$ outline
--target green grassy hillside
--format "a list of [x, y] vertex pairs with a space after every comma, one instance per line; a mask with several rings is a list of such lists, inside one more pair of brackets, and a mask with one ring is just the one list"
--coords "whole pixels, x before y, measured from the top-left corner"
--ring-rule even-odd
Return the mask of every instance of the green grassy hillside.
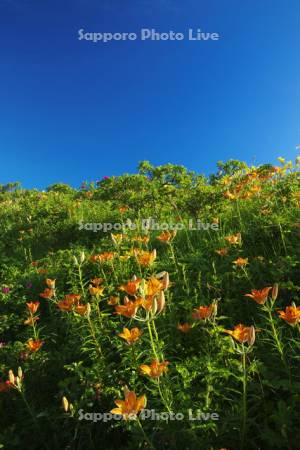
[[280, 159], [280, 167], [270, 166], [250, 167], [238, 161], [219, 163], [217, 173], [207, 178], [173, 165], [154, 167], [148, 162], [141, 163], [137, 174], [106, 178], [99, 182], [83, 184], [78, 191], [62, 183], [51, 186], [44, 192], [22, 189], [17, 183], [0, 187], [0, 447], [11, 449], [95, 449], [220, 450], [275, 450], [299, 448], [300, 368], [299, 354], [300, 292], [300, 199], [299, 160], [294, 164]]

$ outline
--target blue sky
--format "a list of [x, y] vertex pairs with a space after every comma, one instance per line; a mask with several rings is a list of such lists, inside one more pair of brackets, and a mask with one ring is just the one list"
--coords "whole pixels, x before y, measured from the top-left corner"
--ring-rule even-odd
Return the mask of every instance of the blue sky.
[[[204, 0], [94, 0], [52, 0], [0, 0], [0, 42], [1, 50], [0, 69], [0, 147], [1, 183], [18, 180], [26, 187], [43, 188], [55, 182], [65, 182], [77, 187], [83, 180], [98, 180], [105, 176], [135, 172], [138, 162], [146, 159], [155, 164], [171, 163], [182, 164], [201, 173], [212, 173], [218, 160], [237, 158], [251, 163], [276, 162], [277, 155], [293, 159], [300, 153], [296, 148], [300, 143], [300, 2], [296, 0]], [[78, 29], [89, 32], [139, 32], [143, 28], [154, 28], [160, 32], [176, 31], [186, 34], [189, 28], [219, 33], [220, 41], [128, 41], [94, 43], [78, 39]]]

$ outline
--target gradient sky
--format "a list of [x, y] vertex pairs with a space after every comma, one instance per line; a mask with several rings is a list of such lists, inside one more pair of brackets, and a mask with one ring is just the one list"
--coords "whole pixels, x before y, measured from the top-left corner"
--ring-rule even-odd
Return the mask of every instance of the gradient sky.
[[[38, 0], [0, 0], [0, 147], [1, 183], [19, 180], [24, 187], [43, 188], [55, 182], [65, 182], [77, 187], [83, 180], [98, 180], [105, 176], [135, 172], [138, 162], [146, 159], [155, 164], [171, 163], [182, 164], [195, 171], [208, 173], [214, 170], [217, 161], [235, 158], [251, 163], [276, 162], [277, 155], [294, 159], [300, 151], [300, 101], [300, 0], [97, 0]], [[169, 41], [145, 41], [94, 43], [77, 40], [80, 28], [94, 32], [140, 32], [141, 28], [154, 28], [162, 33], [171, 30], [186, 33], [189, 28], [219, 33], [221, 38], [216, 42]]]

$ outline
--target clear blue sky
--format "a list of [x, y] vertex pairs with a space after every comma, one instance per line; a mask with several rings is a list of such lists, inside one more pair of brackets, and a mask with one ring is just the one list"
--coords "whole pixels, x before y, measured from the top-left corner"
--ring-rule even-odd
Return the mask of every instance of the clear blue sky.
[[[77, 187], [83, 180], [97, 180], [105, 176], [134, 172], [139, 161], [147, 159], [156, 164], [171, 162], [184, 165], [199, 172], [213, 172], [217, 160], [235, 158], [257, 163], [268, 162], [276, 163], [277, 155], [293, 159], [300, 153], [296, 148], [300, 143], [300, 0], [89, 0], [0, 0], [0, 134], [1, 170], [0, 183], [19, 180], [26, 187], [43, 188], [55, 182], [65, 182]], [[161, 32], [176, 31], [186, 33], [189, 28], [220, 33], [220, 40], [207, 42], [184, 41], [130, 41], [99, 43], [77, 40], [80, 28], [95, 32], [140, 32], [141, 28], [154, 28]]]

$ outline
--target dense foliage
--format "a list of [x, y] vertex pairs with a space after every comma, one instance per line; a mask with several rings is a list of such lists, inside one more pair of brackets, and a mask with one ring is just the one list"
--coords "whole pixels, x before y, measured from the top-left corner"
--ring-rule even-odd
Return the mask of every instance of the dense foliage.
[[[299, 448], [300, 368], [299, 354], [300, 294], [300, 208], [299, 157], [294, 165], [280, 158], [280, 168], [267, 165], [252, 168], [236, 160], [218, 164], [218, 172], [208, 178], [170, 164], [154, 168], [149, 162], [140, 163], [138, 174], [109, 177], [94, 183], [83, 183], [78, 191], [63, 183], [50, 186], [44, 192], [22, 189], [18, 183], [0, 186], [0, 412], [1, 416], [0, 447], [11, 449], [105, 449], [210, 450], [295, 449]], [[145, 418], [143, 407], [160, 415], [154, 420]], [[152, 219], [152, 229], [146, 229], [144, 219]], [[118, 416], [100, 415], [111, 411]]]

